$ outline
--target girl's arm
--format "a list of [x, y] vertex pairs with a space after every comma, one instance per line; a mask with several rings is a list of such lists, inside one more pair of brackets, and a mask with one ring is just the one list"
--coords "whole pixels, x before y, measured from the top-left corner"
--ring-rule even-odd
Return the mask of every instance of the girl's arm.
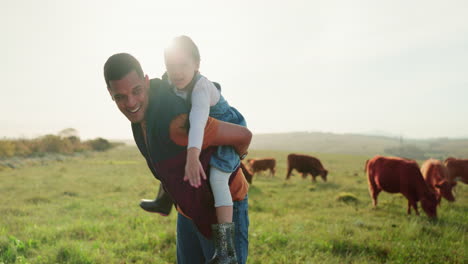
[[193, 187], [199, 187], [201, 184], [201, 178], [206, 179], [206, 175], [199, 160], [200, 151], [202, 147], [205, 127], [208, 119], [210, 107], [213, 100], [213, 91], [216, 91], [216, 87], [203, 76], [196, 82], [192, 92], [192, 97], [186, 99], [191, 100], [192, 106], [189, 115], [190, 126], [188, 138], [187, 155], [187, 160], [185, 170], [184, 180], [189, 181]]
[[[192, 94], [192, 98], [187, 98], [187, 100], [191, 100], [191, 104], [192, 106], [190, 110], [189, 117], [190, 124], [188, 144], [187, 148], [189, 149], [194, 147], [195, 148], [201, 149], [203, 143], [204, 131], [209, 114], [210, 106], [213, 105], [214, 96], [213, 91], [217, 91], [216, 87], [206, 78], [202, 76], [196, 83], [193, 89]], [[218, 98], [219, 101], [219, 95]]]

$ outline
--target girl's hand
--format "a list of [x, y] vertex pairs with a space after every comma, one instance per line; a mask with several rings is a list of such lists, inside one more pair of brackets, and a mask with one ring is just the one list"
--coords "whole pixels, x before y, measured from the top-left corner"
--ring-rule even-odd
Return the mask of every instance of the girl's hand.
[[185, 167], [185, 174], [183, 180], [185, 181], [189, 181], [190, 185], [196, 188], [197, 188], [202, 185], [201, 184], [201, 179], [202, 177], [205, 181], [207, 179], [206, 175], [200, 162], [199, 159], [200, 150], [196, 148], [189, 148], [187, 152], [187, 159]]

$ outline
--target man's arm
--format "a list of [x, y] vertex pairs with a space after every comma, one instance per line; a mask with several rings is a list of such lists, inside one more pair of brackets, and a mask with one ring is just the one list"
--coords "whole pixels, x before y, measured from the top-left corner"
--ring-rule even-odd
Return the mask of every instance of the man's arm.
[[[237, 153], [241, 156], [246, 153], [251, 142], [252, 134], [246, 127], [230, 123], [225, 122], [209, 117], [205, 127], [202, 149], [212, 146], [228, 145], [233, 146]], [[176, 117], [170, 124], [170, 137], [176, 144], [184, 146], [188, 144], [188, 136], [186, 128], [184, 126], [188, 115], [184, 114]]]
[[[239, 156], [243, 157], [242, 156], [247, 153], [252, 137], [251, 131], [247, 128], [239, 125], [221, 121], [212, 118], [213, 122], [218, 122], [217, 129], [213, 134], [210, 139], [205, 137], [204, 140], [210, 141], [208, 145], [204, 145], [204, 147], [212, 146], [229, 145], [234, 147]], [[205, 132], [208, 128], [208, 123], [205, 129]]]

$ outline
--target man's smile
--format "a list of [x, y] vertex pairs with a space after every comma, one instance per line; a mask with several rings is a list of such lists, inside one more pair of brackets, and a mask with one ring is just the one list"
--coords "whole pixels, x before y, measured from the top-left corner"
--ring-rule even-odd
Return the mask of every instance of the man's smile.
[[140, 104], [137, 108], [133, 109], [127, 109], [127, 111], [131, 113], [135, 113], [139, 111], [141, 107], [141, 106]]

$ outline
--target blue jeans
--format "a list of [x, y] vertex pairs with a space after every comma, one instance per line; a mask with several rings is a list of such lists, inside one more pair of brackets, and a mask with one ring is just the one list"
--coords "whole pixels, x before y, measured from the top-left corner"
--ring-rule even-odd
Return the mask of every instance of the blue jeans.
[[[210, 161], [210, 165], [224, 172], [230, 173], [236, 170], [239, 165], [240, 167], [240, 159], [238, 154], [233, 147], [229, 146], [219, 146], [216, 151], [212, 156]], [[230, 106], [221, 94], [220, 99], [216, 105], [210, 107], [210, 116], [219, 120], [243, 126], [245, 127], [247, 125], [245, 120], [241, 113], [235, 108]]]
[[[213, 241], [206, 238], [199, 232], [192, 221], [179, 213], [177, 221], [177, 264], [201, 264], [205, 263], [211, 259], [215, 250]], [[248, 208], [248, 195], [241, 201], [234, 201], [233, 210], [233, 221], [235, 224], [235, 246], [238, 263], [245, 264], [247, 260], [248, 250], [248, 229], [249, 225]]]

